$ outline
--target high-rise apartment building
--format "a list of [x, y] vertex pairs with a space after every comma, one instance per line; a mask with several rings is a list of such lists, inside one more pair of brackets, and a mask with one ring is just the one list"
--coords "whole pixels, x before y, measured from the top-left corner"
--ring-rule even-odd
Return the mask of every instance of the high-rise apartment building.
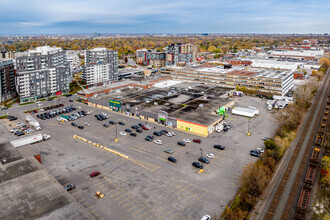
[[197, 53], [197, 48], [195, 45], [189, 44], [171, 44], [164, 48], [166, 52], [161, 52], [153, 50], [147, 49], [141, 49], [136, 51], [137, 63], [141, 65], [150, 65], [156, 67], [161, 67], [167, 65], [175, 65], [178, 63], [193, 63], [196, 61]]
[[42, 98], [69, 92], [69, 85], [72, 80], [72, 76], [70, 66], [66, 59], [65, 53], [62, 48], [56, 47], [42, 46], [44, 47], [38, 47], [34, 50], [30, 50], [27, 56], [23, 56], [16, 58], [16, 65], [17, 71], [16, 84], [18, 93], [19, 93], [21, 102], [28, 102]]
[[12, 59], [3, 59], [5, 60], [0, 60], [0, 101], [1, 103], [7, 100], [12, 99], [17, 96], [15, 84], [15, 71], [14, 64]]
[[85, 59], [85, 65], [83, 71], [83, 77], [86, 81], [87, 85], [91, 85], [95, 84], [104, 83], [114, 82], [118, 80], [118, 52], [113, 50], [108, 50], [105, 48], [95, 48], [91, 50], [86, 50]]
[[9, 59], [14, 59], [15, 57], [15, 56], [14, 52], [10, 51], [0, 51], [0, 60]]

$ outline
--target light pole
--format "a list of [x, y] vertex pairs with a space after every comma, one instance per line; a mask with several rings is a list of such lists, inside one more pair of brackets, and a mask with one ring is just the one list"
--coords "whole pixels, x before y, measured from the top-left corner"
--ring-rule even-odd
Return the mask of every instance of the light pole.
[[200, 149], [201, 153], [201, 157], [203, 157], [202, 154], [202, 149]]
[[116, 135], [115, 142], [119, 141], [118, 140], [118, 136], [117, 138], [118, 133], [117, 135], [118, 132], [117, 129], [118, 124], [116, 124]]
[[249, 130], [249, 126], [250, 118], [248, 116], [247, 120], [248, 118], [248, 130], [246, 135], [248, 136], [252, 135], [251, 134]]

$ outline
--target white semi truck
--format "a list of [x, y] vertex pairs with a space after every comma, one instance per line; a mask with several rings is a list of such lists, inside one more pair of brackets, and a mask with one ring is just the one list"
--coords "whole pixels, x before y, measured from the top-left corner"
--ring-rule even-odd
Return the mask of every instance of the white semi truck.
[[41, 130], [41, 127], [39, 123], [33, 116], [29, 115], [26, 116], [26, 121], [33, 127], [34, 127], [35, 130]]
[[39, 133], [40, 134], [37, 134], [29, 136], [15, 140], [9, 142], [15, 147], [18, 147], [43, 141], [47, 140], [51, 138], [51, 136], [47, 134], [43, 134]]

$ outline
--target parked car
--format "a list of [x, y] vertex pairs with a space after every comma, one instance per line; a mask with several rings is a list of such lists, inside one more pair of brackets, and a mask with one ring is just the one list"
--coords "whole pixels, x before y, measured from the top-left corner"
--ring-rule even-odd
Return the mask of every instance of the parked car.
[[168, 160], [174, 163], [176, 163], [177, 160], [173, 157], [169, 156], [171, 157], [168, 157]]
[[134, 125], [132, 125], [131, 127], [132, 129], [136, 129], [140, 126]]
[[193, 142], [198, 143], [200, 144], [201, 142], [201, 140], [199, 139], [193, 139]]
[[162, 145], [164, 143], [160, 140], [155, 140], [154, 143], [160, 145]]
[[69, 184], [65, 186], [64, 185], [64, 189], [68, 191], [75, 189], [75, 185], [73, 184]]
[[162, 135], [164, 135], [168, 133], [168, 131], [166, 130], [161, 130], [160, 133]]
[[142, 129], [145, 130], [150, 130], [145, 126], [141, 126]]
[[119, 134], [124, 136], [128, 134], [127, 133], [123, 131], [120, 131]]
[[185, 146], [187, 145], [183, 142], [179, 141], [177, 144], [184, 147]]
[[117, 124], [116, 123], [115, 121], [110, 120], [109, 123], [113, 125]]
[[208, 153], [210, 154], [206, 154], [206, 157], [214, 159], [215, 157], [216, 156], [212, 153]]
[[8, 120], [11, 121], [17, 120], [17, 117], [13, 117]]
[[125, 123], [120, 121], [117, 123], [120, 125], [125, 125]]
[[145, 139], [147, 141], [152, 142], [152, 139], [151, 138], [147, 136]]
[[256, 150], [251, 150], [250, 153], [251, 156], [260, 157], [260, 153]]
[[203, 165], [201, 163], [197, 162], [193, 162], [192, 165], [193, 166], [200, 169], [203, 169]]
[[128, 129], [125, 129], [126, 132], [131, 133], [132, 131], [133, 130], [126, 128]]
[[69, 100], [69, 102], [73, 102], [73, 100]]
[[199, 157], [198, 161], [199, 159], [199, 161], [204, 163], [209, 164], [209, 160], [207, 158], [203, 157]]
[[203, 220], [211, 220], [211, 216], [207, 215], [205, 215], [200, 219]]
[[78, 126], [79, 129], [84, 129], [84, 126], [80, 126], [82, 125]]
[[135, 133], [130, 133], [130, 136], [136, 137], [138, 135]]
[[263, 137], [262, 140], [265, 141], [269, 140], [271, 138], [267, 137]]
[[142, 133], [143, 130], [138, 128], [137, 130], [136, 128], [136, 132], [141, 133]]
[[164, 152], [169, 154], [173, 154], [173, 151], [169, 149], [165, 149]]
[[191, 141], [190, 139], [183, 139], [183, 142], [188, 143], [192, 142]]
[[264, 153], [264, 150], [262, 148], [258, 148], [255, 150], [257, 150], [259, 154]]
[[153, 134], [157, 136], [162, 136], [161, 132], [157, 131], [153, 132]]
[[145, 127], [149, 129], [149, 130], [153, 128], [149, 125], [145, 125]]
[[103, 124], [103, 127], [109, 127], [109, 125], [107, 124]]
[[224, 150], [226, 148], [223, 146], [218, 144], [213, 146], [213, 147], [217, 149]]
[[88, 122], [83, 123], [87, 126], [91, 126], [92, 125]]
[[139, 123], [138, 122], [138, 126], [143, 127], [144, 125], [145, 124]]
[[101, 174], [100, 173], [99, 171], [95, 171], [91, 173], [90, 176], [92, 178], [97, 176]]

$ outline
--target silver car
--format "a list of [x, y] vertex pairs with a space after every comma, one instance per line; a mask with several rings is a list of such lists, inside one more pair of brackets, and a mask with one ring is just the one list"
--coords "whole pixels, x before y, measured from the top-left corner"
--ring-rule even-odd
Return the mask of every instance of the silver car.
[[173, 154], [173, 151], [169, 149], [165, 149], [164, 152], [169, 154]]

